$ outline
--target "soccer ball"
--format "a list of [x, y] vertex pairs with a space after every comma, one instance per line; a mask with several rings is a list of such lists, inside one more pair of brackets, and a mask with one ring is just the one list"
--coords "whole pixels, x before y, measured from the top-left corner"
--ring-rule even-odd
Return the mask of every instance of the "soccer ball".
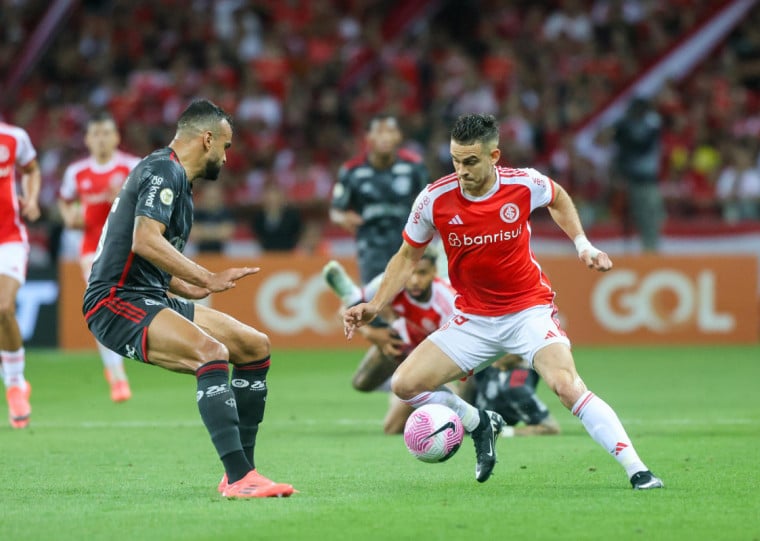
[[464, 435], [464, 429], [460, 419], [456, 413], [448, 407], [437, 404], [426, 404], [413, 411], [406, 422], [404, 432], [404, 441], [410, 453], [423, 462], [433, 463], [446, 461], [457, 452], [460, 446]]

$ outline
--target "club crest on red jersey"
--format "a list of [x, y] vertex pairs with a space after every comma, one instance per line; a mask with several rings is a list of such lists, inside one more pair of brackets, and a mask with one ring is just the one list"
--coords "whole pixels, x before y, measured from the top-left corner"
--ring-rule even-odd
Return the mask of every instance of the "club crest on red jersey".
[[507, 203], [501, 207], [500, 212], [500, 218], [506, 223], [512, 223], [516, 222], [519, 218], [520, 213], [519, 208], [516, 204], [512, 203]]

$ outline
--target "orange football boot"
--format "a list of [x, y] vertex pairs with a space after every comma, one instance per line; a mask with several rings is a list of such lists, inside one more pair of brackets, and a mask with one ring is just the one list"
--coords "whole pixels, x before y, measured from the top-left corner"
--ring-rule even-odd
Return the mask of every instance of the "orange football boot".
[[254, 469], [248, 473], [245, 477], [232, 484], [227, 484], [222, 493], [225, 498], [252, 498], [275, 497], [289, 497], [296, 491], [291, 484], [276, 483], [261, 475]]
[[9, 414], [9, 420], [12, 427], [17, 429], [26, 428], [29, 424], [30, 420], [31, 408], [29, 401], [31, 393], [31, 385], [25, 381], [25, 387], [13, 386], [9, 387], [6, 392], [6, 399], [8, 404]]

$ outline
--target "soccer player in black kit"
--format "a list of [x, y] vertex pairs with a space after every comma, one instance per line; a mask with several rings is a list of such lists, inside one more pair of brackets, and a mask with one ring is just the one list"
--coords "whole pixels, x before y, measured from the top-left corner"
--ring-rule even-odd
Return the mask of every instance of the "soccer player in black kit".
[[[338, 180], [333, 189], [330, 213], [330, 220], [355, 235], [361, 284], [365, 285], [385, 270], [385, 266], [401, 245], [403, 229], [416, 196], [430, 181], [428, 171], [419, 155], [401, 148], [402, 134], [395, 117], [388, 114], [377, 114], [370, 120], [366, 134], [366, 150], [344, 163], [338, 172]], [[399, 344], [398, 337], [381, 318], [376, 318], [365, 330], [368, 339], [380, 348], [387, 344]], [[322, 271], [329, 284], [336, 279], [336, 264], [329, 263]]]
[[[259, 424], [262, 420], [267, 392], [266, 376], [270, 363], [270, 343], [266, 335], [216, 310], [189, 302], [184, 299], [198, 299], [233, 288], [239, 279], [258, 272], [259, 268], [231, 268], [214, 274], [181, 254], [193, 223], [192, 182], [200, 179], [217, 180], [232, 138], [232, 125], [230, 116], [210, 101], [200, 100], [191, 104], [180, 116], [175, 136], [168, 147], [157, 150], [142, 160], [129, 175], [113, 205], [103, 230], [85, 295], [83, 309], [90, 330], [101, 343], [125, 356], [180, 373], [195, 374], [197, 381], [196, 397], [200, 414], [225, 469], [225, 474], [217, 489], [227, 498], [240, 498], [289, 496], [295, 491], [291, 485], [271, 481], [256, 471], [253, 454]], [[229, 368], [233, 364], [231, 387]]]
[[371, 118], [366, 136], [367, 151], [346, 162], [339, 170], [338, 180], [333, 190], [330, 215], [332, 221], [356, 236], [361, 283], [364, 285], [385, 270], [385, 266], [401, 245], [403, 229], [416, 196], [430, 181], [428, 172], [421, 158], [413, 152], [399, 148], [402, 141], [402, 135], [395, 117], [383, 114]]

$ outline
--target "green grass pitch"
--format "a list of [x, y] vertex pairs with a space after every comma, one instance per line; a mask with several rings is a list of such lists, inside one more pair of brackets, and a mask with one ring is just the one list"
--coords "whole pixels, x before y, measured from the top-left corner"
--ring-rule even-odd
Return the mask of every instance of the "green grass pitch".
[[226, 501], [215, 492], [223, 471], [196, 410], [194, 379], [129, 362], [134, 398], [125, 404], [110, 403], [98, 356], [33, 350], [28, 354], [27, 375], [33, 386], [31, 427], [23, 432], [10, 430], [1, 405], [0, 540], [311, 540], [541, 540], [760, 540], [760, 391], [760, 346], [744, 347], [632, 348], [576, 348], [576, 363], [588, 386], [617, 410], [644, 461], [667, 483], [664, 490], [634, 493], [619, 465], [589, 438], [580, 425], [542, 385], [540, 392], [564, 429], [558, 437], [505, 439], [498, 442], [499, 462], [491, 480], [481, 485], [474, 480], [474, 454], [469, 438], [450, 462], [434, 465], [417, 462], [406, 451], [401, 436], [383, 436], [380, 428], [388, 397], [381, 393], [361, 394], [350, 389], [350, 378], [360, 355], [358, 351], [274, 352], [267, 412], [259, 434], [256, 463], [263, 474], [294, 485], [301, 492], [288, 499]]

